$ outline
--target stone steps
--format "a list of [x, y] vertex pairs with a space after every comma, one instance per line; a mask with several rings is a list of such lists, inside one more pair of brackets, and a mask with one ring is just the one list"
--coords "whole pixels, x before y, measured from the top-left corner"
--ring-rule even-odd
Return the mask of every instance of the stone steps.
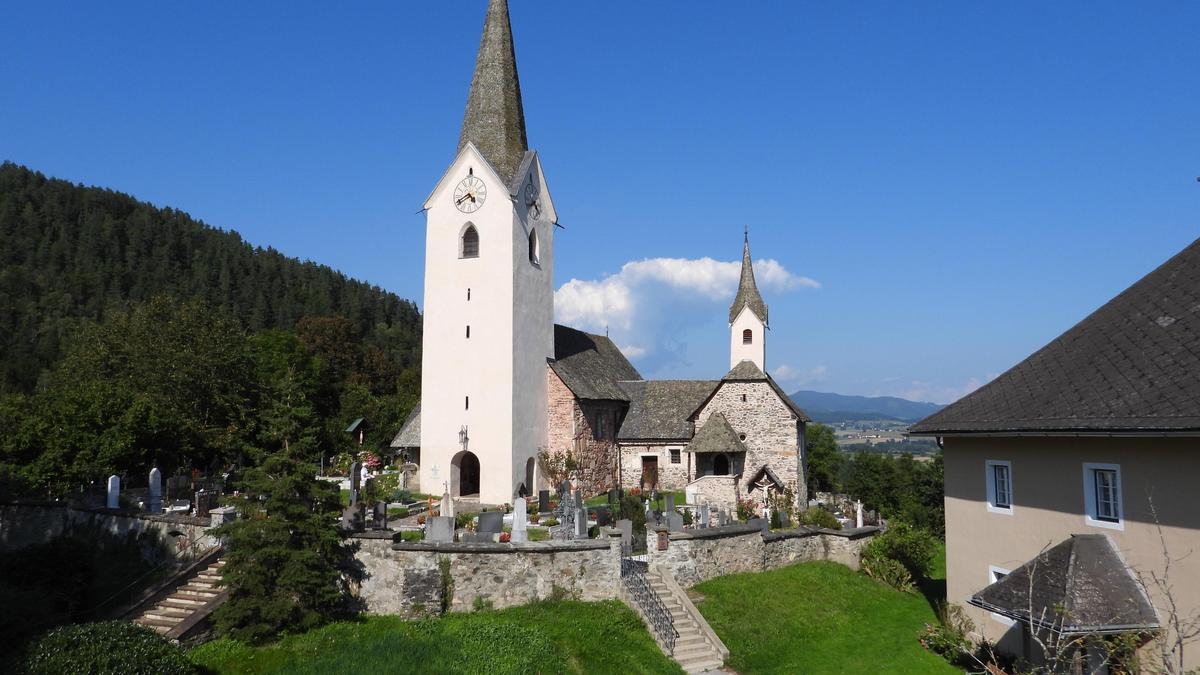
[[723, 657], [701, 626], [692, 616], [685, 604], [686, 600], [678, 597], [673, 589], [655, 570], [647, 570], [646, 577], [652, 592], [656, 595], [671, 617], [677, 635], [673, 647], [668, 654], [687, 673], [702, 673], [720, 669], [723, 665]]
[[220, 596], [222, 590], [218, 584], [221, 578], [221, 572], [225, 563], [219, 559], [206, 568], [198, 571], [182, 581], [172, 592], [152, 607], [145, 609], [133, 622], [150, 628], [161, 634], [166, 634], [199, 612], [204, 611], [209, 602]]

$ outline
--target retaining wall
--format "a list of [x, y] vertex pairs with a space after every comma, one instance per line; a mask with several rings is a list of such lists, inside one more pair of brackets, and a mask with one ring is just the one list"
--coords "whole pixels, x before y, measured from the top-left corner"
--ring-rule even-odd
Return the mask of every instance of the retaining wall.
[[[119, 510], [78, 508], [56, 503], [32, 503], [14, 502], [0, 504], [0, 551], [13, 551], [49, 542], [72, 530], [101, 531], [120, 537], [135, 536], [146, 543], [142, 553], [147, 559], [158, 558], [164, 550], [176, 560], [188, 560], [215, 545], [217, 541], [207, 533], [211, 519], [179, 515], [157, 515]], [[164, 548], [160, 550], [150, 544], [155, 541], [160, 542]]]

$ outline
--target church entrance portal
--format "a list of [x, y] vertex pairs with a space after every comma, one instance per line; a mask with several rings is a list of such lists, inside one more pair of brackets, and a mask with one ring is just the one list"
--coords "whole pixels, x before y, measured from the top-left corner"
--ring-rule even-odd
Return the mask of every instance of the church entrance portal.
[[478, 496], [480, 489], [480, 464], [478, 458], [474, 453], [467, 451], [456, 454], [452, 461], [451, 492], [455, 497]]

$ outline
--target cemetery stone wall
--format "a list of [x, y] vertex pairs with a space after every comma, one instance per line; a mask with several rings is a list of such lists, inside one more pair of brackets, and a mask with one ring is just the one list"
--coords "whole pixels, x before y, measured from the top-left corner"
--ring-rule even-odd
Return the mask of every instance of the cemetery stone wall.
[[[179, 515], [155, 515], [139, 512], [75, 508], [55, 503], [0, 503], [0, 551], [14, 551], [50, 542], [75, 529], [99, 530], [117, 536], [154, 534], [171, 556], [179, 560], [187, 560], [215, 545], [217, 541], [207, 533], [211, 519]], [[158, 555], [157, 551], [146, 550], [146, 557]]]

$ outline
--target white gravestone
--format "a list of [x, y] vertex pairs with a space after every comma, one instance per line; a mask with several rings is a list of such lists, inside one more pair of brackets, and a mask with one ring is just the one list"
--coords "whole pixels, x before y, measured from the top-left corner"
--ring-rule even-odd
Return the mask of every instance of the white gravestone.
[[856, 505], [856, 528], [863, 528], [863, 506], [861, 501], [857, 501], [855, 507]]
[[150, 471], [149, 478], [149, 488], [148, 511], [153, 514], [157, 514], [162, 512], [162, 487], [161, 472], [156, 466]]
[[447, 489], [444, 493], [441, 502], [440, 516], [454, 518], [455, 516], [453, 499], [451, 497]]
[[526, 510], [526, 503], [524, 499], [518, 498], [514, 504], [513, 516], [511, 532], [511, 542], [516, 543], [520, 543], [528, 541], [528, 520]]
[[114, 509], [118, 508], [119, 504], [120, 482], [120, 477], [116, 475], [112, 475], [108, 478], [107, 487], [107, 493], [106, 504], [107, 508]]

